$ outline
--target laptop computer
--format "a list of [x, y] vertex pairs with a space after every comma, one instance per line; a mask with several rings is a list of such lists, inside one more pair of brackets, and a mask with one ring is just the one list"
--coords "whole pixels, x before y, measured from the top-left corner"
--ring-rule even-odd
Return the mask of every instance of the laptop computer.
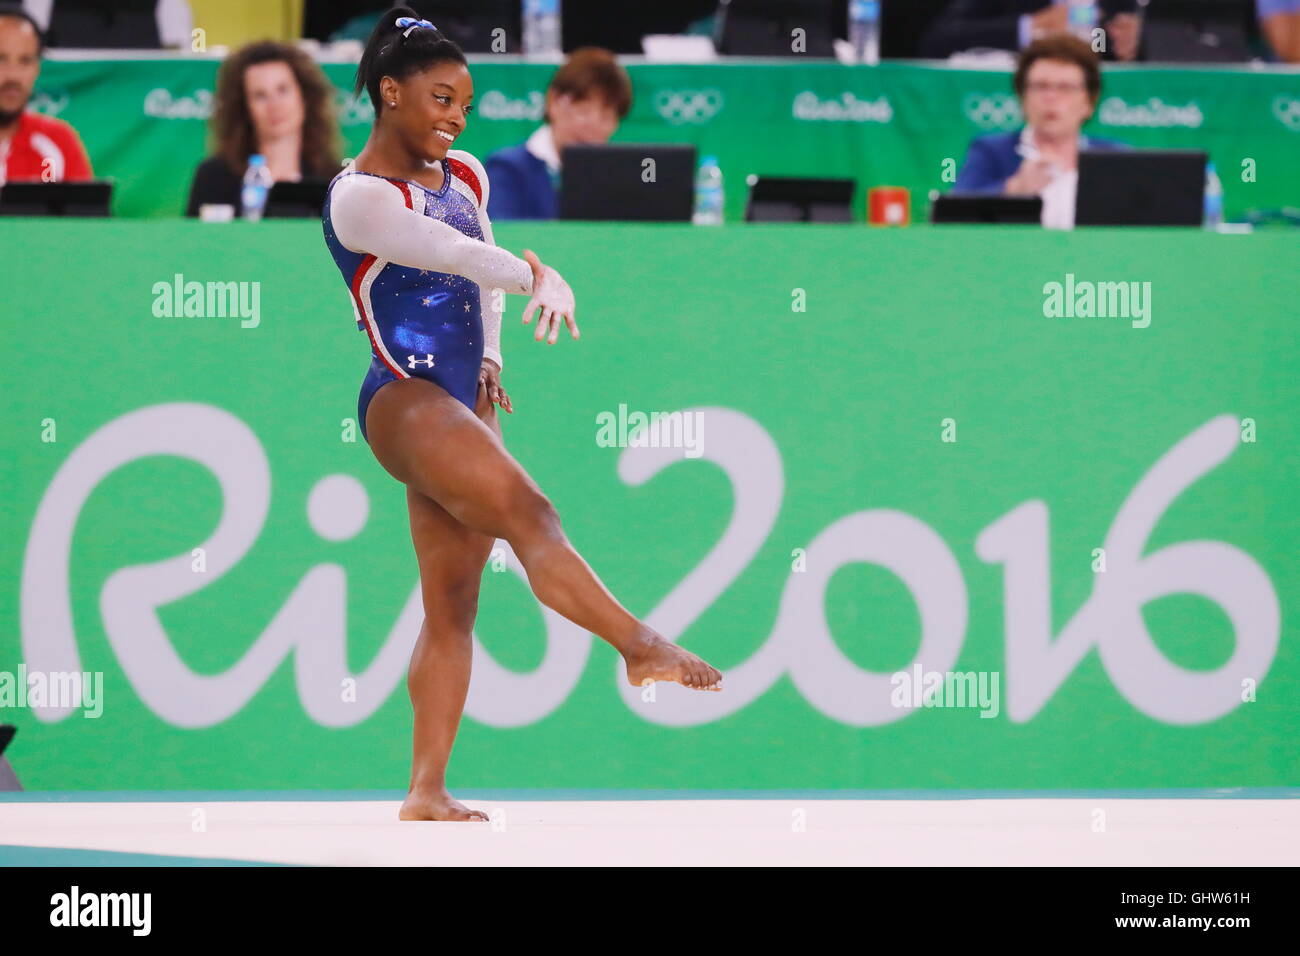
[[1042, 198], [1035, 196], [1024, 197], [1015, 196], [967, 194], [948, 194], [934, 197], [931, 206], [931, 222], [936, 224], [959, 223], [969, 224], [974, 223], [1028, 224], [1041, 225]]
[[320, 218], [328, 187], [328, 181], [316, 179], [305, 179], [297, 182], [285, 181], [278, 181], [269, 190], [263, 214], [264, 218]]
[[763, 176], [752, 178], [745, 214], [746, 222], [796, 222], [847, 223], [852, 221], [852, 204], [855, 182], [851, 179], [831, 179], [797, 178]]
[[1075, 225], [1200, 226], [1203, 220], [1207, 153], [1195, 150], [1084, 150], [1079, 153]]
[[558, 216], [565, 220], [690, 221], [693, 213], [696, 148], [692, 145], [666, 144], [569, 145], [563, 152]]
[[9, 182], [0, 187], [0, 215], [23, 216], [65, 216], [108, 217], [113, 183], [106, 180], [79, 182]]

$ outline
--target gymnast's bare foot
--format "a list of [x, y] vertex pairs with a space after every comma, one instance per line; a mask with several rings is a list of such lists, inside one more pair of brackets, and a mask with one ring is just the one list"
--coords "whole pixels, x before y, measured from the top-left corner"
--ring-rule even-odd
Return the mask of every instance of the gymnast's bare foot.
[[489, 818], [483, 811], [469, 809], [453, 798], [445, 788], [431, 791], [411, 790], [399, 811], [399, 820], [408, 821], [480, 821], [487, 822]]
[[663, 681], [676, 682], [691, 689], [721, 691], [722, 674], [697, 656], [681, 648], [653, 632], [648, 632], [637, 647], [624, 655], [629, 682], [635, 686], [643, 686], [648, 682]]

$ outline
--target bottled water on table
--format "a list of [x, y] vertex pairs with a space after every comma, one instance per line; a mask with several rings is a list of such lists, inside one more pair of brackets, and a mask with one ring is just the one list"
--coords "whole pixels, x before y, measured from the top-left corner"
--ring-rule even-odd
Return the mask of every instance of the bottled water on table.
[[1097, 25], [1097, 8], [1093, 0], [1068, 0], [1068, 28], [1070, 33], [1083, 40], [1091, 43], [1093, 31]]
[[1204, 228], [1216, 231], [1223, 222], [1223, 188], [1214, 165], [1211, 161], [1206, 168], [1206, 182], [1204, 196]]
[[523, 0], [523, 53], [533, 55], [559, 55], [562, 49], [561, 30], [560, 0]]
[[872, 65], [878, 64], [879, 58], [880, 16], [880, 0], [849, 0], [849, 40], [854, 52], [854, 57], [857, 62]]
[[248, 166], [243, 178], [241, 196], [242, 218], [251, 221], [258, 221], [262, 216], [265, 207], [267, 196], [274, 182], [263, 155], [255, 153], [249, 157]]
[[719, 225], [723, 223], [724, 196], [723, 177], [716, 156], [704, 156], [701, 162], [695, 180], [695, 208], [692, 222], [697, 225]]

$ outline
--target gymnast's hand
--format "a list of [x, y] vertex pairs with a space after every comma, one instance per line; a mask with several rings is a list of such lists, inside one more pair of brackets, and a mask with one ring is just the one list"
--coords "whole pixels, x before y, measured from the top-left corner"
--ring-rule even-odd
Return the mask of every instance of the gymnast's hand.
[[492, 359], [483, 358], [479, 378], [479, 385], [486, 390], [486, 394], [489, 402], [494, 402], [510, 414], [513, 410], [510, 399], [500, 382], [500, 369]]
[[579, 332], [574, 316], [575, 305], [573, 292], [566, 281], [553, 268], [543, 265], [537, 256], [530, 250], [524, 250], [523, 257], [529, 264], [534, 276], [533, 293], [523, 313], [523, 324], [529, 324], [535, 311], [540, 307], [541, 311], [534, 340], [541, 341], [549, 330], [548, 344], [556, 344], [559, 335], [561, 317], [575, 340], [579, 338]]

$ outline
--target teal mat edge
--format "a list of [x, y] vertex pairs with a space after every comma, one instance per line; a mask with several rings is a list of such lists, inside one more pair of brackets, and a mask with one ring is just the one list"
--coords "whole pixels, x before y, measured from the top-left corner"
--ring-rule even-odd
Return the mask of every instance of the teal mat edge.
[[115, 851], [0, 844], [0, 867], [201, 867], [286, 866], [283, 864], [223, 858], [204, 858]]
[[[1033, 790], [682, 790], [576, 789], [490, 789], [456, 788], [455, 795], [462, 800], [579, 801], [789, 799], [840, 800], [932, 800], [1027, 799], [1300, 799], [1300, 787], [1224, 788]], [[238, 801], [402, 801], [407, 792], [399, 790], [206, 790], [198, 791], [17, 791], [0, 793], [0, 803], [43, 802], [215, 802]]]

